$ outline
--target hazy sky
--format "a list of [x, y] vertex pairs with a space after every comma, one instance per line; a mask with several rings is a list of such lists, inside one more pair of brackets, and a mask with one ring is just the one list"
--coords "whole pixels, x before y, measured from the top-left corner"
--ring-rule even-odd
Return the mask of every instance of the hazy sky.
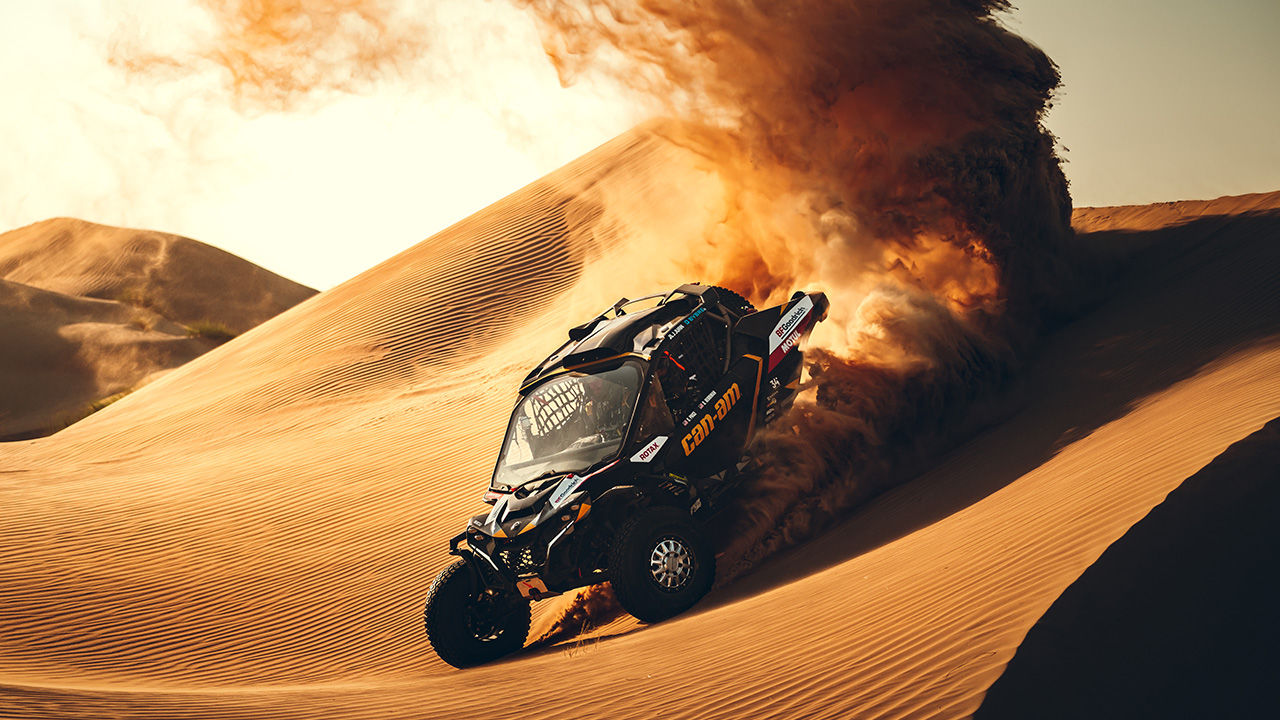
[[1134, 204], [1280, 190], [1280, 0], [1015, 0], [1018, 9], [1006, 23], [1042, 48], [1061, 68], [1064, 85], [1046, 123], [1066, 148], [1067, 172], [1075, 205]]
[[[138, 81], [106, 62], [111, 49], [131, 40], [165, 52], [200, 30], [203, 14], [181, 0], [0, 0], [0, 190], [0, 231], [59, 215], [181, 233], [220, 247], [321, 290], [340, 282], [578, 156], [643, 119], [647, 112], [604, 86], [562, 88], [540, 49], [531, 21], [505, 3], [476, 0], [403, 0], [432, 12], [431, 64], [370, 85], [354, 96], [335, 93], [290, 112], [234, 109], [209, 76], [164, 83]], [[1066, 168], [1076, 205], [1143, 203], [1280, 189], [1280, 2], [1272, 0], [1209, 3], [1184, 0], [1022, 0], [1007, 24], [1045, 49], [1061, 66], [1065, 84], [1047, 124], [1065, 146]]]

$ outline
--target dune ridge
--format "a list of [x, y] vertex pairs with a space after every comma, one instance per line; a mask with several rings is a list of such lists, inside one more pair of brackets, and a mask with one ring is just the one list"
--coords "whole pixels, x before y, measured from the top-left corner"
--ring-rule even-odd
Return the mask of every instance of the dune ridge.
[[[1197, 469], [1280, 412], [1280, 351], [1274, 254], [1280, 193], [1258, 200], [1252, 215], [1226, 212], [1210, 226], [1184, 222], [1180, 212], [1156, 213], [1105, 238], [1096, 211], [1077, 211], [1100, 242], [1128, 242], [1164, 256], [1119, 275], [1117, 297], [1055, 336], [1026, 381], [1018, 414], [967, 444], [921, 478], [872, 502], [835, 531], [760, 568], [686, 617], [648, 628], [622, 618], [570, 645], [548, 648], [463, 673], [446, 667], [430, 653], [420, 625], [421, 604], [432, 575], [448, 560], [443, 543], [476, 509], [518, 380], [578, 316], [617, 299], [617, 279], [599, 273], [632, 258], [627, 229], [591, 204], [592, 192], [628, 188], [642, 201], [671, 192], [659, 182], [678, 153], [644, 132], [625, 136], [410, 250], [266, 322], [56, 436], [0, 448], [0, 535], [6, 538], [0, 580], [0, 707], [29, 717], [278, 717], [597, 716], [605, 704], [617, 717], [962, 717], [972, 713], [1036, 619], [1109, 545]], [[559, 608], [555, 601], [538, 605], [538, 623]], [[592, 678], [566, 692], [563, 678]]]
[[53, 218], [0, 234], [0, 278], [67, 295], [113, 300], [150, 307], [169, 320], [182, 324], [211, 320], [226, 326], [234, 333], [242, 333], [315, 294], [314, 290], [282, 277], [210, 245], [169, 233], [113, 227], [70, 218]]

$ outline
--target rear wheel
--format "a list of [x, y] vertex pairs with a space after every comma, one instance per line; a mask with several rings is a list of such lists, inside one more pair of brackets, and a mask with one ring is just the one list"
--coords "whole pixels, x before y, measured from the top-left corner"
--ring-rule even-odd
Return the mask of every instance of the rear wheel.
[[755, 306], [743, 296], [729, 289], [719, 286], [710, 286], [716, 290], [722, 304], [741, 315], [757, 312]]
[[691, 607], [709, 591], [715, 574], [715, 558], [708, 545], [685, 511], [669, 507], [655, 507], [642, 510], [623, 525], [610, 554], [610, 578], [618, 601], [627, 612], [645, 622], [657, 622], [673, 616]]
[[434, 581], [428, 594], [425, 610], [425, 623], [429, 641], [440, 658], [451, 665], [462, 668], [489, 662], [522, 648], [530, 627], [531, 614], [528, 600], [512, 592], [489, 592], [480, 587], [466, 560], [458, 560], [440, 573]]

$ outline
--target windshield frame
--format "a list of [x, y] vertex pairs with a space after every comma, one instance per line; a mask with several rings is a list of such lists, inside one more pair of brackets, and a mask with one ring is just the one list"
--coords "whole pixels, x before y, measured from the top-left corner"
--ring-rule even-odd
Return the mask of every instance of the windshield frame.
[[[535, 482], [568, 474], [585, 474], [595, 468], [613, 461], [620, 457], [633, 442], [632, 437], [645, 393], [650, 391], [650, 377], [652, 368], [648, 359], [638, 355], [629, 355], [622, 358], [612, 358], [569, 369], [551, 374], [521, 392], [518, 402], [512, 410], [503, 435], [502, 446], [494, 465], [489, 484], [490, 489], [500, 492], [509, 492]], [[638, 372], [638, 380], [629, 415], [617, 447], [605, 456], [580, 467], [556, 472], [544, 472], [513, 483], [498, 483], [498, 477], [507, 456], [508, 444], [520, 411], [527, 399], [546, 384], [558, 381], [568, 376], [586, 377], [616, 370], [626, 365], [633, 365]]]

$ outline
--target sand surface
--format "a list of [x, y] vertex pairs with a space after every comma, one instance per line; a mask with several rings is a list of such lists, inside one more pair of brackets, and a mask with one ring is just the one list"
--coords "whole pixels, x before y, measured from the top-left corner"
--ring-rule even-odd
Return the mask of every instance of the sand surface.
[[229, 334], [239, 334], [311, 296], [316, 292], [199, 241], [168, 234], [105, 226], [74, 219], [56, 218], [0, 234], [0, 391], [0, 441], [50, 435], [93, 411], [93, 405], [134, 389], [161, 373], [187, 362], [222, 342], [220, 337], [191, 337], [187, 326], [202, 323], [219, 326]]
[[[574, 643], [524, 653], [487, 667], [458, 672], [434, 658], [419, 620], [430, 578], [448, 561], [444, 545], [479, 502], [519, 379], [579, 318], [617, 298], [622, 282], [584, 286], [580, 279], [610, 262], [626, 232], [569, 233], [601, 215], [582, 190], [621, 174], [640, 200], [672, 194], [655, 180], [670, 157], [657, 141], [630, 134], [350, 281], [287, 311], [51, 438], [0, 446], [0, 713], [34, 717], [499, 717], [730, 718], [965, 717], [975, 712], [1036, 621], [1114, 543], [1190, 476], [1280, 413], [1280, 193], [1199, 203], [1077, 210], [1084, 243], [1130, 249], [1110, 299], [1052, 335], [1009, 396], [1017, 412], [953, 452], [924, 476], [869, 503], [820, 540], [786, 552], [678, 619], [652, 627], [620, 619]], [[535, 631], [555, 608], [553, 601], [536, 606]]]
[[1018, 718], [1255, 717], [1268, 715], [1274, 703], [1275, 649], [1280, 639], [1280, 621], [1274, 612], [1274, 559], [1280, 555], [1280, 529], [1273, 520], [1280, 511], [1280, 417], [1233, 446], [1185, 482], [1103, 554], [1051, 607], [1032, 629], [1004, 675], [992, 686], [977, 718]]

